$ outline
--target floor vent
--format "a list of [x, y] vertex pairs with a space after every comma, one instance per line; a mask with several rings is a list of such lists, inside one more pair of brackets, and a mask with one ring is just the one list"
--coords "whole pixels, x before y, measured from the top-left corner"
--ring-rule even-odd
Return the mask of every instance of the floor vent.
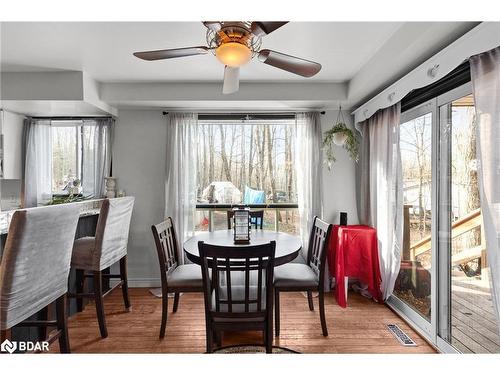
[[397, 339], [403, 346], [417, 346], [415, 342], [395, 324], [387, 324], [387, 326], [389, 330]]

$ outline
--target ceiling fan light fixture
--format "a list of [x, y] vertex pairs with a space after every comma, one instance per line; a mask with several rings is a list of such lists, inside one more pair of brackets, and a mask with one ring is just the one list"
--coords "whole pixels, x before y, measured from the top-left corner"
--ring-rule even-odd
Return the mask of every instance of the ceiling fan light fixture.
[[251, 49], [247, 46], [241, 43], [237, 42], [228, 42], [222, 44], [216, 48], [215, 53], [218, 60], [223, 64], [230, 67], [236, 68], [241, 66], [249, 62], [252, 57], [252, 53]]

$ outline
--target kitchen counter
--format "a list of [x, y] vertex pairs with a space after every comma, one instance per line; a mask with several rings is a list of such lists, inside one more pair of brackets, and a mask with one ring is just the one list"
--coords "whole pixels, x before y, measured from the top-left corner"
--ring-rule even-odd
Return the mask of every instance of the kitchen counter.
[[[72, 204], [80, 206], [80, 218], [82, 218], [90, 216], [94, 216], [99, 214], [103, 199], [90, 199], [92, 200], [80, 201], [82, 202], [66, 203], [67, 204]], [[13, 214], [16, 210], [9, 211], [0, 211], [0, 235], [6, 235], [8, 232], [8, 230]]]

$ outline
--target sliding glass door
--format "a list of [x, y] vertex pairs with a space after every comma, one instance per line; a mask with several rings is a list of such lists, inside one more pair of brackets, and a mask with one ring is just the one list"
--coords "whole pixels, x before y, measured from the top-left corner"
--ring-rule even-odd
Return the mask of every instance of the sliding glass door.
[[400, 143], [403, 183], [403, 241], [401, 267], [395, 286], [392, 302], [428, 336], [434, 335], [432, 324], [432, 291], [433, 281], [432, 274], [433, 266], [434, 240], [432, 230], [432, 226], [434, 214], [433, 201], [433, 144], [434, 120], [436, 116], [434, 102], [429, 101], [401, 115], [400, 136]]
[[440, 160], [439, 171], [441, 176], [439, 190], [440, 205], [439, 236], [439, 308], [439, 339], [463, 353], [500, 353], [500, 338], [498, 334], [498, 323], [495, 318], [489, 279], [489, 271], [480, 205], [480, 199], [476, 153], [476, 127], [474, 102], [470, 87], [466, 85], [450, 92], [438, 98], [440, 128]]
[[400, 142], [403, 178], [404, 203], [403, 212], [403, 242], [401, 268], [390, 304], [403, 315], [431, 342], [443, 351], [457, 351], [471, 353], [500, 353], [500, 338], [498, 334], [498, 323], [495, 318], [490, 288], [488, 263], [481, 215], [475, 142], [476, 127], [474, 106], [470, 83], [448, 92], [402, 114], [400, 132]]

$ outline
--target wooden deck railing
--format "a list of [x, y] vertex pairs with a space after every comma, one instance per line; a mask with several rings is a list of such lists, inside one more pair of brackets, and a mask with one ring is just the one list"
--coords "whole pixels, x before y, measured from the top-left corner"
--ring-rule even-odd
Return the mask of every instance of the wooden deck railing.
[[[481, 240], [480, 245], [473, 248], [464, 249], [460, 253], [452, 255], [452, 265], [457, 265], [466, 263], [474, 259], [480, 258], [485, 259], [485, 252], [486, 246], [485, 242], [481, 211], [477, 209], [460, 218], [452, 224], [452, 229], [451, 238], [454, 239], [476, 228], [481, 227]], [[410, 260], [414, 260], [418, 257], [431, 249], [431, 235], [425, 237], [421, 240], [409, 247], [409, 254]], [[409, 229], [409, 216], [405, 215], [405, 229]], [[482, 263], [483, 268], [486, 263]]]
[[298, 203], [273, 203], [251, 204], [240, 204], [218, 203], [202, 203], [198, 202], [196, 205], [196, 211], [208, 211], [208, 229], [211, 233], [214, 229], [213, 225], [214, 221], [213, 213], [216, 211], [220, 211], [225, 212], [232, 209], [236, 207], [248, 207], [252, 210], [265, 210], [274, 211], [274, 227], [275, 231], [279, 231], [279, 224], [280, 226], [279, 218], [280, 216], [279, 212], [289, 210], [298, 209]]

